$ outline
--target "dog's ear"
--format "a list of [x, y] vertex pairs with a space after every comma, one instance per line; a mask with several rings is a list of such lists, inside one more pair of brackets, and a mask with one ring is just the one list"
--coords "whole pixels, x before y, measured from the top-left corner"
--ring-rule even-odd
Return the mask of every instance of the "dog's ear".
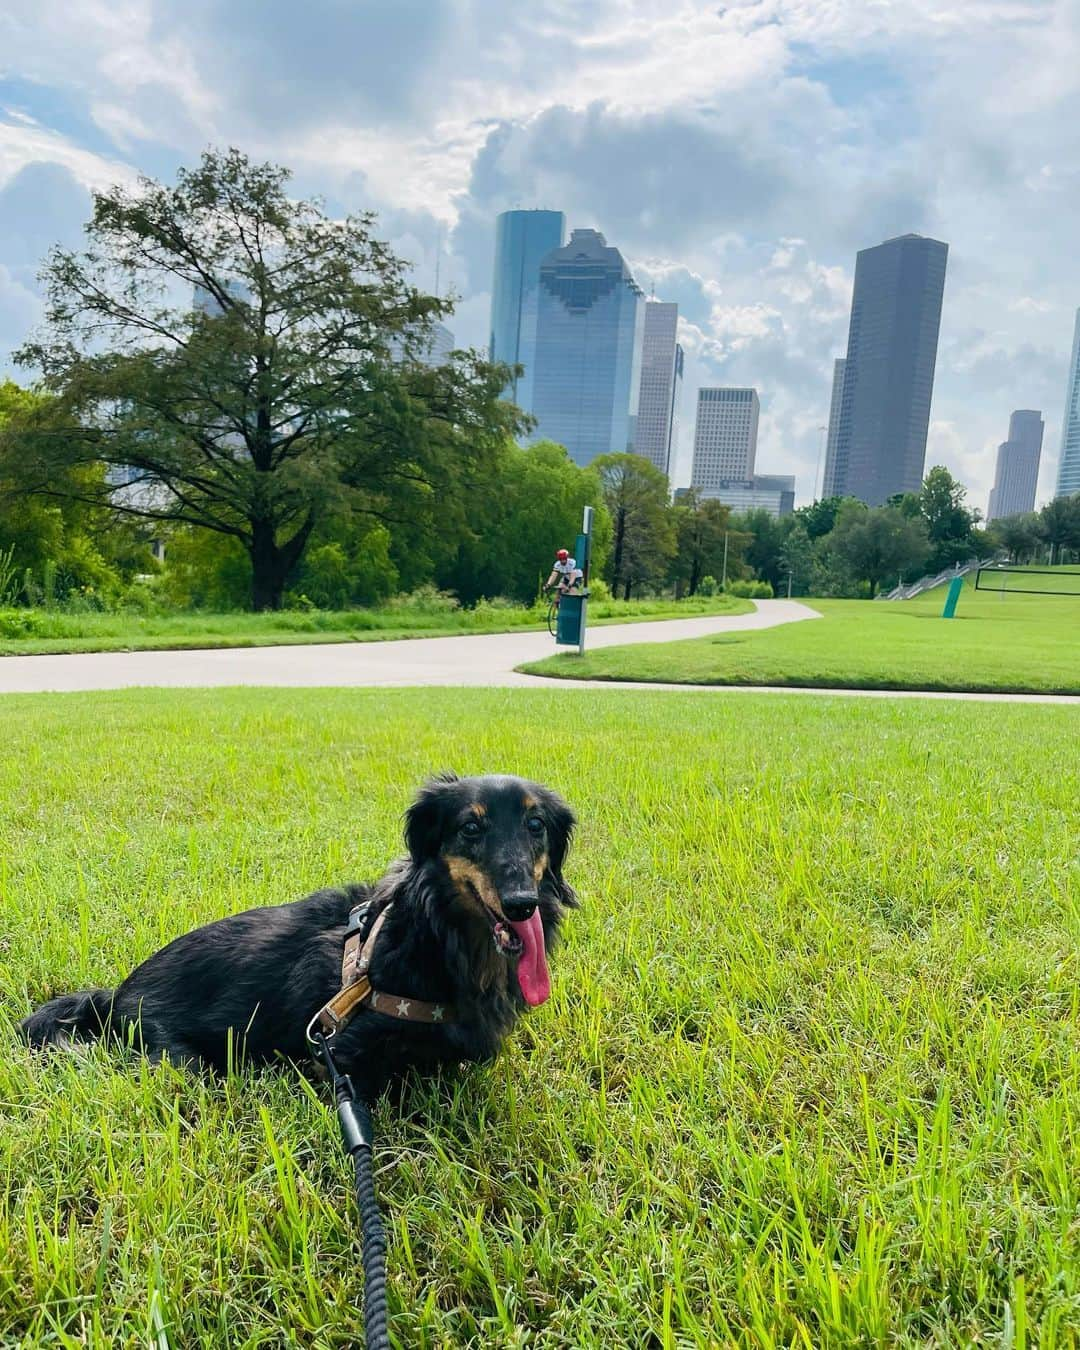
[[404, 836], [412, 861], [418, 864], [436, 855], [442, 842], [448, 785], [458, 781], [456, 774], [444, 773], [430, 779], [420, 790], [415, 800], [406, 813]]
[[562, 871], [576, 823], [573, 813], [564, 801], [555, 793], [544, 790], [543, 805], [548, 831], [549, 858], [548, 871], [558, 892], [560, 901], [563, 905], [573, 908], [579, 905], [575, 892], [563, 878]]

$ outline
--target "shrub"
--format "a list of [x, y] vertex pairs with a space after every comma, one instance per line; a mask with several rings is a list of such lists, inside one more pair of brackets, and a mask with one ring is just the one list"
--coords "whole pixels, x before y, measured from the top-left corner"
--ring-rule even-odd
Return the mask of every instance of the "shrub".
[[735, 597], [749, 599], [767, 599], [775, 597], [772, 585], [767, 581], [755, 580], [745, 580], [739, 579], [727, 584], [726, 593]]
[[457, 597], [450, 592], [438, 590], [434, 585], [426, 584], [409, 593], [395, 597], [389, 602], [388, 609], [434, 613], [452, 613], [460, 608], [460, 603]]
[[706, 575], [701, 578], [697, 588], [697, 594], [707, 598], [714, 597], [717, 593], [719, 588], [716, 579], [711, 575]]

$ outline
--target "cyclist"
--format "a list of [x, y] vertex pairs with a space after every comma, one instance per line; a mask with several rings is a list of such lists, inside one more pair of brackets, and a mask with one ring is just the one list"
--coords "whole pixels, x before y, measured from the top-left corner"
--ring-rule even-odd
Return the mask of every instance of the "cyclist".
[[568, 550], [562, 548], [557, 551], [555, 561], [548, 579], [544, 586], [545, 591], [557, 589], [556, 601], [568, 591], [583, 584], [583, 575], [574, 558], [569, 555]]

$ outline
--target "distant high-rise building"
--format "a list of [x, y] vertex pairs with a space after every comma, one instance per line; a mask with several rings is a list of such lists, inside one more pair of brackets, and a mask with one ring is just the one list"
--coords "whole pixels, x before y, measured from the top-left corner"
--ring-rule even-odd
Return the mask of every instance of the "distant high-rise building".
[[[826, 466], [835, 461], [836, 448], [839, 428], [842, 403], [844, 372], [847, 361], [843, 358], [835, 358], [826, 447]], [[815, 495], [819, 487], [815, 477]], [[828, 478], [827, 466], [824, 480]], [[824, 484], [823, 480], [822, 490], [824, 496]]]
[[565, 230], [565, 218], [562, 212], [543, 210], [510, 210], [497, 216], [495, 260], [491, 310], [490, 354], [491, 360], [524, 367], [524, 375], [512, 381], [508, 394], [523, 410], [531, 411], [540, 262], [549, 252], [562, 246]]
[[645, 304], [639, 402], [634, 452], [649, 460], [665, 474], [670, 474], [675, 421], [682, 374], [682, 352], [676, 340], [678, 304], [650, 300]]
[[585, 466], [602, 453], [634, 451], [640, 386], [644, 297], [617, 248], [608, 246], [602, 234], [592, 229], [574, 230], [566, 246], [549, 251], [540, 266], [534, 365], [530, 410], [538, 422], [531, 439], [550, 439], [564, 445], [575, 462]]
[[[196, 312], [209, 317], [220, 317], [224, 312], [223, 306], [215, 294], [203, 284], [199, 283], [193, 287], [193, 307]], [[223, 291], [235, 300], [246, 302], [251, 302], [251, 292], [245, 283], [235, 280], [227, 280], [221, 283]]]
[[785, 475], [755, 475], [748, 480], [724, 480], [707, 489], [682, 488], [675, 491], [674, 498], [677, 502], [693, 491], [699, 500], [717, 500], [730, 507], [732, 511], [740, 514], [752, 510], [765, 510], [775, 519], [791, 513], [794, 509], [795, 491], [795, 477]]
[[999, 446], [994, 483], [990, 496], [987, 521], [1029, 512], [1034, 509], [1040, 463], [1044, 426], [1041, 411], [1018, 410], [1011, 413], [1008, 440]]
[[875, 506], [897, 493], [917, 491], [922, 483], [948, 248], [945, 243], [909, 233], [858, 253], [847, 350], [842, 380], [841, 403], [834, 448], [826, 464], [824, 496], [850, 495]]
[[1069, 496], [1080, 491], [1080, 309], [1077, 310], [1065, 412], [1063, 419], [1062, 444], [1055, 497]]
[[[438, 321], [432, 321], [429, 331], [421, 339], [418, 332], [411, 339], [412, 352], [408, 353], [415, 362], [430, 367], [435, 367], [445, 364], [455, 345], [454, 335], [445, 325]], [[394, 335], [389, 340], [390, 353], [397, 362], [405, 358], [410, 340], [404, 335]]]
[[706, 387], [699, 389], [695, 430], [691, 486], [704, 491], [734, 481], [749, 482], [754, 474], [760, 405], [756, 390], [751, 388], [724, 388]]

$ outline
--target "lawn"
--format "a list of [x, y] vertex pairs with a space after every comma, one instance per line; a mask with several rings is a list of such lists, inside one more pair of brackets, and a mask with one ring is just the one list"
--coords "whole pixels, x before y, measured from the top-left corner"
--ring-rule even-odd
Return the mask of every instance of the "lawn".
[[[544, 628], [547, 606], [530, 609], [506, 605], [482, 605], [470, 610], [396, 603], [379, 608], [338, 611], [283, 611], [276, 613], [184, 613], [153, 615], [126, 613], [70, 613], [60, 610], [0, 610], [0, 656], [120, 650], [191, 649], [372, 641]], [[733, 596], [681, 600], [596, 600], [589, 603], [589, 622], [603, 624], [750, 612], [752, 604]]]
[[567, 871], [584, 900], [554, 966], [555, 996], [518, 1028], [500, 1061], [416, 1085], [377, 1112], [379, 1189], [390, 1232], [390, 1307], [398, 1345], [554, 1347], [1072, 1345], [1080, 1335], [1080, 871], [1080, 712], [1069, 709], [599, 691], [570, 699], [555, 691], [213, 691], [13, 697], [0, 701], [0, 971], [0, 1176], [0, 1345], [344, 1348], [358, 1343], [360, 1268], [349, 1180], [325, 1098], [291, 1071], [246, 1072], [217, 1083], [92, 1049], [84, 1058], [35, 1058], [13, 1042], [13, 1023], [34, 1001], [72, 986], [115, 983], [137, 960], [197, 922], [348, 878], [375, 876], [399, 847], [400, 816], [412, 785], [429, 769], [516, 770], [559, 786], [579, 809], [582, 828]]
[[806, 600], [823, 618], [762, 631], [742, 631], [660, 645], [630, 645], [594, 651], [584, 656], [560, 655], [521, 667], [531, 673], [577, 678], [680, 683], [812, 687], [1080, 693], [1080, 596], [993, 595], [966, 585], [954, 620], [941, 619], [945, 588], [908, 602], [833, 600]]

